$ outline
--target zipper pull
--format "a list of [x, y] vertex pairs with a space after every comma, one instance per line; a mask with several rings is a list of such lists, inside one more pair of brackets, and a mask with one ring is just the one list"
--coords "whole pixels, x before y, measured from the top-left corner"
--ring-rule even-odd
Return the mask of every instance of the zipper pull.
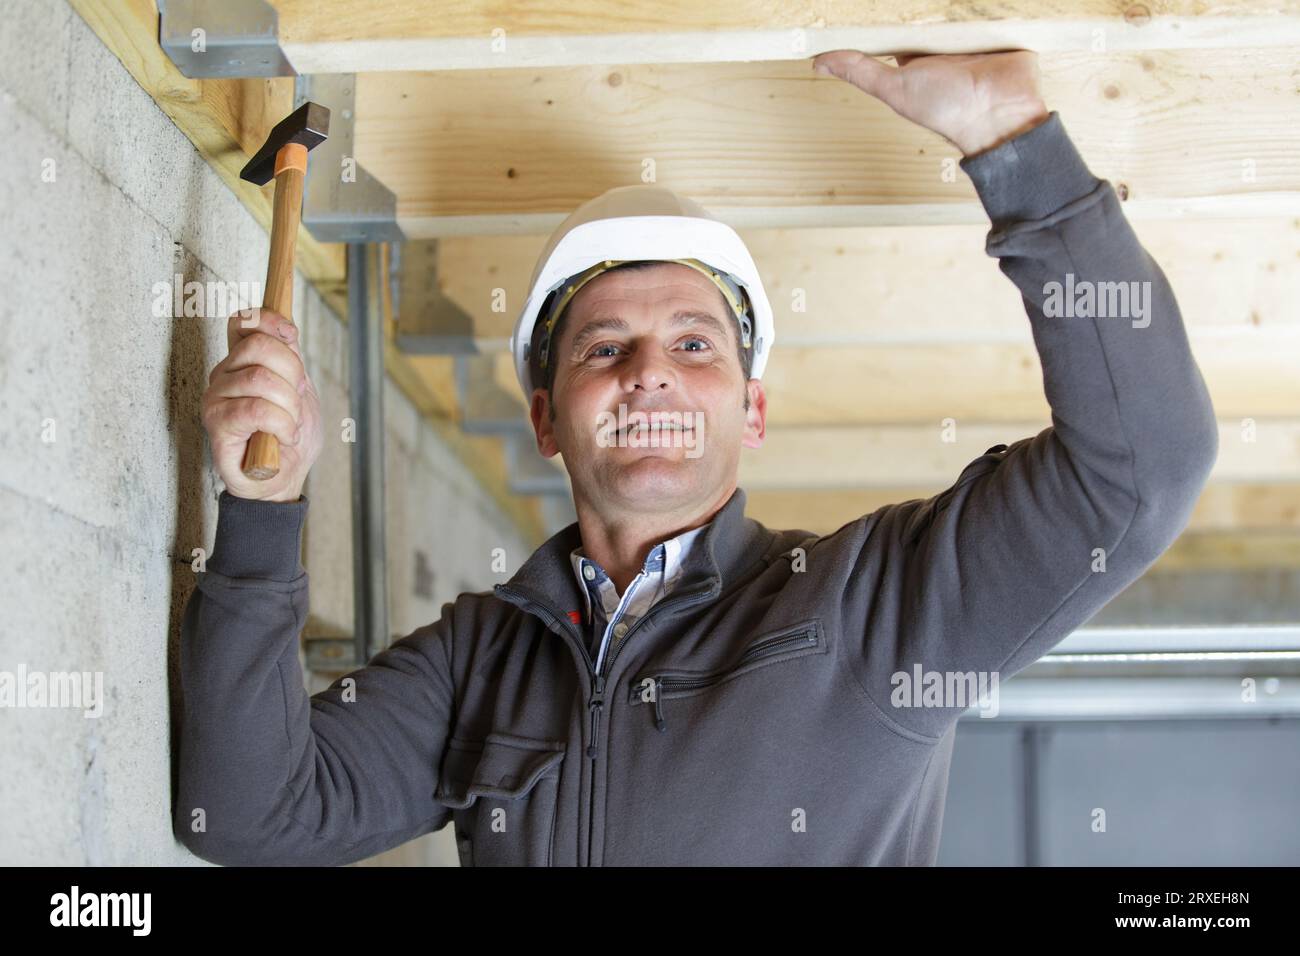
[[662, 706], [662, 677], [657, 677], [655, 680], [656, 691], [655, 696], [655, 720], [657, 729], [661, 732], [666, 731], [666, 721], [663, 715]]
[[600, 712], [603, 707], [604, 676], [599, 674], [596, 679], [593, 698], [589, 706], [591, 717], [590, 741], [585, 754], [594, 760], [598, 751], [597, 741], [598, 737]]
[[599, 718], [600, 712], [603, 706], [603, 701], [598, 698], [593, 700], [589, 706], [591, 714], [591, 735], [590, 742], [586, 751], [586, 755], [594, 760], [598, 752], [597, 743], [597, 736], [599, 728]]

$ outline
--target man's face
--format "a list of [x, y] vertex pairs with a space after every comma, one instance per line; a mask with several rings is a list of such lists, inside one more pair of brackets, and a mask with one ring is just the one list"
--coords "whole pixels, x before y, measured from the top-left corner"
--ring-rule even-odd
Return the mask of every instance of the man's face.
[[[559, 341], [551, 344], [555, 375], [551, 398], [543, 388], [533, 390], [530, 412], [542, 455], [562, 454], [576, 494], [605, 514], [632, 507], [638, 511], [682, 511], [713, 502], [724, 488], [735, 486], [741, 447], [759, 448], [765, 431], [765, 399], [759, 379], [746, 380], [739, 360], [736, 321], [726, 312], [718, 287], [700, 273], [679, 263], [661, 263], [649, 268], [607, 272], [586, 284], [568, 305]], [[550, 419], [549, 402], [555, 402], [555, 420]], [[751, 408], [743, 408], [748, 393]]]

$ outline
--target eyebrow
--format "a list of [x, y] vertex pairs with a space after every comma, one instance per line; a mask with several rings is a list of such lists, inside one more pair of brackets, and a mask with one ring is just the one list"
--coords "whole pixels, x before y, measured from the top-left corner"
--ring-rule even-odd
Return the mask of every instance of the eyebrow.
[[[606, 330], [629, 331], [630, 324], [620, 316], [610, 315], [592, 319], [576, 333], [571, 348], [571, 353], [576, 356], [590, 340]], [[696, 310], [686, 309], [675, 312], [670, 320], [672, 326], [699, 325], [707, 328], [726, 340], [728, 336], [726, 326], [712, 313]]]

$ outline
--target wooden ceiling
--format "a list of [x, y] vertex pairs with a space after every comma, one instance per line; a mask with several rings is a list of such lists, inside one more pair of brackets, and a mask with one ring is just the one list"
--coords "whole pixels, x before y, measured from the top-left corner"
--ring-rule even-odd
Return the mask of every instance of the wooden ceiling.
[[[356, 72], [356, 158], [396, 193], [398, 222], [410, 240], [438, 240], [438, 288], [468, 313], [479, 354], [466, 363], [476, 395], [489, 388], [497, 424], [517, 413], [514, 427], [483, 435], [449, 355], [404, 355], [392, 336], [406, 319], [399, 306], [390, 328], [389, 371], [535, 541], [549, 530], [535, 500], [514, 494], [507, 444], [525, 456], [533, 443], [505, 346], [537, 255], [549, 231], [579, 203], [613, 186], [652, 180], [694, 198], [740, 231], [753, 252], [776, 311], [777, 343], [763, 381], [769, 397], [769, 436], [762, 449], [744, 451], [740, 479], [760, 522], [826, 532], [884, 503], [937, 493], [984, 448], [1031, 435], [1050, 424], [1039, 364], [1018, 291], [983, 251], [988, 222], [952, 146], [841, 81], [812, 76], [808, 59], [822, 50], [850, 47], [876, 52], [954, 52], [1023, 47], [1039, 50], [1045, 93], [1094, 173], [1114, 184], [1143, 243], [1171, 279], [1221, 422], [1220, 459], [1188, 533], [1164, 560], [1172, 567], [1300, 566], [1300, 0], [1231, 2], [1067, 0], [772, 2], [768, 0], [602, 4], [597, 15], [563, 3], [274, 0], [283, 51], [299, 72]], [[292, 80], [188, 81], [158, 52], [153, 0], [72, 2], [264, 222], [268, 196], [232, 176], [291, 101]], [[342, 253], [303, 234], [299, 265], [342, 312]], [[957, 443], [938, 441], [944, 419], [959, 423]], [[1255, 441], [1242, 439], [1245, 419], [1255, 422]]]

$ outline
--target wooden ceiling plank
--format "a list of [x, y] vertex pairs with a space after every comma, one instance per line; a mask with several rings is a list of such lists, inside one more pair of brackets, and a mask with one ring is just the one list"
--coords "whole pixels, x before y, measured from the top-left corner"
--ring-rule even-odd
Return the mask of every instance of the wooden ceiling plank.
[[[980, 226], [782, 230], [742, 230], [774, 308], [778, 339], [774, 359], [786, 349], [910, 345], [1023, 345], [1032, 342], [1019, 292], [984, 251], [987, 222]], [[1274, 218], [1192, 226], [1177, 222], [1136, 223], [1136, 232], [1173, 285], [1192, 341], [1208, 343], [1300, 335], [1300, 268], [1300, 221]], [[440, 288], [472, 316], [475, 341], [482, 351], [504, 351], [545, 236], [479, 236], [440, 240]]]
[[704, 5], [693, 0], [636, 0], [593, 11], [549, 0], [524, 0], [506, 5], [485, 0], [450, 4], [436, 0], [321, 2], [317, 0], [272, 0], [279, 14], [281, 47], [299, 72], [359, 72], [394, 70], [479, 69], [485, 59], [516, 68], [622, 63], [632, 50], [639, 63], [679, 63], [798, 59], [826, 50], [847, 48], [958, 54], [993, 49], [1026, 48], [1042, 51], [1141, 50], [1286, 46], [1300, 38], [1300, 8], [1291, 0], [1279, 4], [1265, 0], [1150, 0], [1125, 4], [1104, 0], [1000, 0], [978, 4], [954, 4], [931, 0], [861, 0], [829, 4], [818, 0], [772, 3], [768, 0], [722, 0]]
[[[898, 117], [890, 108], [840, 80], [812, 76], [803, 63], [764, 62], [675, 66], [577, 67], [547, 70], [367, 74], [357, 81], [357, 159], [397, 193], [399, 222], [409, 238], [549, 231], [580, 203], [613, 186], [652, 181], [682, 192], [737, 228], [987, 223], [970, 181], [954, 164], [961, 154], [941, 137]], [[1043, 92], [1095, 174], [1115, 184], [1133, 220], [1300, 217], [1300, 99], [1296, 98], [1294, 49], [1051, 54], [1042, 58]]]
[[[961, 422], [952, 432], [954, 441], [944, 441], [941, 426], [881, 425], [864, 426], [771, 428], [760, 449], [746, 449], [740, 460], [740, 485], [757, 490], [840, 489], [951, 484], [966, 464], [997, 444], [1010, 444], [1040, 432], [1045, 423], [994, 424]], [[1220, 421], [1220, 452], [1210, 478], [1213, 482], [1246, 483], [1300, 482], [1300, 419], [1256, 420], [1252, 441], [1238, 421]]]
[[[943, 491], [945, 484], [853, 490], [747, 490], [747, 514], [771, 528], [802, 528], [818, 534], [828, 534], [857, 517], [893, 503], [930, 497]], [[1231, 484], [1211, 483], [1205, 487], [1189, 521], [1187, 532], [1300, 531], [1300, 483]]]
[[[769, 427], [899, 424], [937, 424], [942, 420], [1000, 422], [1050, 421], [1040, 361], [1032, 344], [799, 348], [783, 346], [779, 339], [763, 378]], [[1300, 413], [1300, 375], [1296, 374], [1300, 335], [1259, 335], [1252, 339], [1241, 339], [1225, 349], [1217, 340], [1193, 341], [1193, 348], [1219, 418], [1232, 420], [1282, 418]], [[496, 353], [493, 372], [496, 389], [512, 404], [521, 423], [526, 419], [526, 407], [509, 353]]]

